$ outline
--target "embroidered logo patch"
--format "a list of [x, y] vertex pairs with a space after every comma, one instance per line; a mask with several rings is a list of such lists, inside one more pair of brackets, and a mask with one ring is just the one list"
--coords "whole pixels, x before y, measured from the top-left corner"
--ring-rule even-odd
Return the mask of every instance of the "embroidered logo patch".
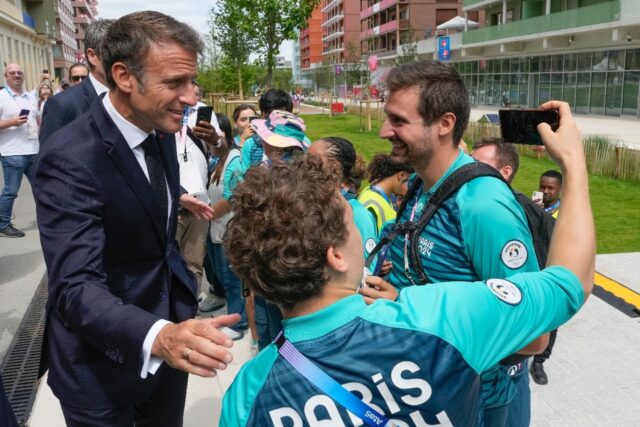
[[519, 288], [513, 283], [509, 281], [502, 279], [490, 279], [486, 281], [487, 287], [501, 300], [506, 303], [514, 306], [519, 304], [522, 300], [522, 294]]
[[376, 241], [373, 239], [368, 239], [365, 243], [365, 248], [367, 252], [367, 253], [371, 253], [375, 247], [376, 245]]
[[528, 258], [528, 251], [525, 245], [521, 242], [517, 240], [511, 240], [505, 244], [501, 252], [501, 260], [508, 268], [512, 269], [516, 269], [520, 267], [525, 264]]

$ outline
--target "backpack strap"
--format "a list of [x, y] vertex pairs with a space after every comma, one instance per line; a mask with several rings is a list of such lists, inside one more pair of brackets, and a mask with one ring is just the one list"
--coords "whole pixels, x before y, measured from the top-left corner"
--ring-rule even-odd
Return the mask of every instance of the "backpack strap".
[[413, 199], [423, 183], [420, 178], [416, 178], [404, 199], [399, 209], [394, 227], [378, 244], [370, 254], [365, 265], [369, 267], [377, 253], [400, 234], [409, 234], [411, 243], [410, 260], [411, 265], [418, 275], [417, 279], [422, 285], [431, 282], [420, 262], [418, 246], [419, 236], [425, 228], [433, 216], [444, 202], [461, 188], [461, 186], [477, 177], [490, 176], [501, 180], [513, 191], [508, 183], [496, 169], [486, 164], [479, 162], [472, 162], [457, 169], [442, 182], [427, 203], [418, 221], [400, 223], [401, 216], [409, 200]]

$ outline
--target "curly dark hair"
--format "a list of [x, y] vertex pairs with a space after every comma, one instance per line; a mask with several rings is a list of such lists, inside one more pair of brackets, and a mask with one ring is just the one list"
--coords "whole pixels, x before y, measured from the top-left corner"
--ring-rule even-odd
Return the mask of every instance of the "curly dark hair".
[[370, 162], [367, 170], [369, 175], [369, 181], [373, 184], [383, 179], [391, 176], [399, 172], [404, 172], [411, 173], [415, 170], [407, 163], [395, 161], [389, 154], [379, 153], [374, 156]]
[[357, 154], [353, 145], [350, 141], [344, 138], [336, 136], [332, 136], [322, 138], [318, 141], [324, 141], [328, 146], [327, 155], [338, 163], [340, 170], [342, 182], [353, 186], [359, 190], [362, 180], [366, 177], [366, 163], [362, 157]]
[[234, 215], [228, 224], [224, 238], [224, 245], [234, 272], [252, 286], [252, 290], [284, 310], [290, 310], [297, 305], [321, 294], [330, 277], [326, 268], [326, 254], [329, 247], [345, 244], [347, 232], [336, 173], [323, 169], [321, 160], [315, 156], [305, 156], [304, 158], [289, 162], [277, 162], [270, 168], [251, 168], [245, 176], [244, 182], [237, 187], [230, 201]]

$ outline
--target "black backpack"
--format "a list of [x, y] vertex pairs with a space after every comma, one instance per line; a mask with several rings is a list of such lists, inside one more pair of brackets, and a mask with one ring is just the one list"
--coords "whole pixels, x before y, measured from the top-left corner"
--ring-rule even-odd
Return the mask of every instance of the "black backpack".
[[444, 181], [429, 200], [418, 221], [401, 223], [400, 219], [408, 201], [412, 199], [423, 184], [421, 179], [417, 178], [407, 192], [398, 211], [395, 223], [389, 233], [384, 236], [369, 255], [366, 261], [366, 267], [370, 266], [377, 253], [399, 235], [409, 233], [411, 245], [409, 252], [409, 262], [418, 276], [418, 281], [422, 284], [432, 283], [419, 260], [418, 238], [426, 226], [445, 200], [458, 191], [463, 184], [476, 178], [484, 176], [489, 176], [501, 180], [510, 188], [518, 202], [524, 210], [532, 237], [538, 263], [541, 269], [545, 267], [554, 222], [554, 218], [522, 194], [513, 190], [510, 185], [495, 168], [480, 162], [473, 162], [465, 165], [457, 169], [448, 177]]

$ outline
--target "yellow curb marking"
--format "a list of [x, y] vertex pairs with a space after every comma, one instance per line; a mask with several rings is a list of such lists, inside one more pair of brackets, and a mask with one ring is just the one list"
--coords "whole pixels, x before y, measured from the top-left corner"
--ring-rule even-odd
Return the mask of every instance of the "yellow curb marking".
[[594, 279], [594, 283], [599, 286], [610, 292], [616, 296], [622, 299], [628, 303], [640, 309], [640, 294], [615, 281], [596, 272]]

